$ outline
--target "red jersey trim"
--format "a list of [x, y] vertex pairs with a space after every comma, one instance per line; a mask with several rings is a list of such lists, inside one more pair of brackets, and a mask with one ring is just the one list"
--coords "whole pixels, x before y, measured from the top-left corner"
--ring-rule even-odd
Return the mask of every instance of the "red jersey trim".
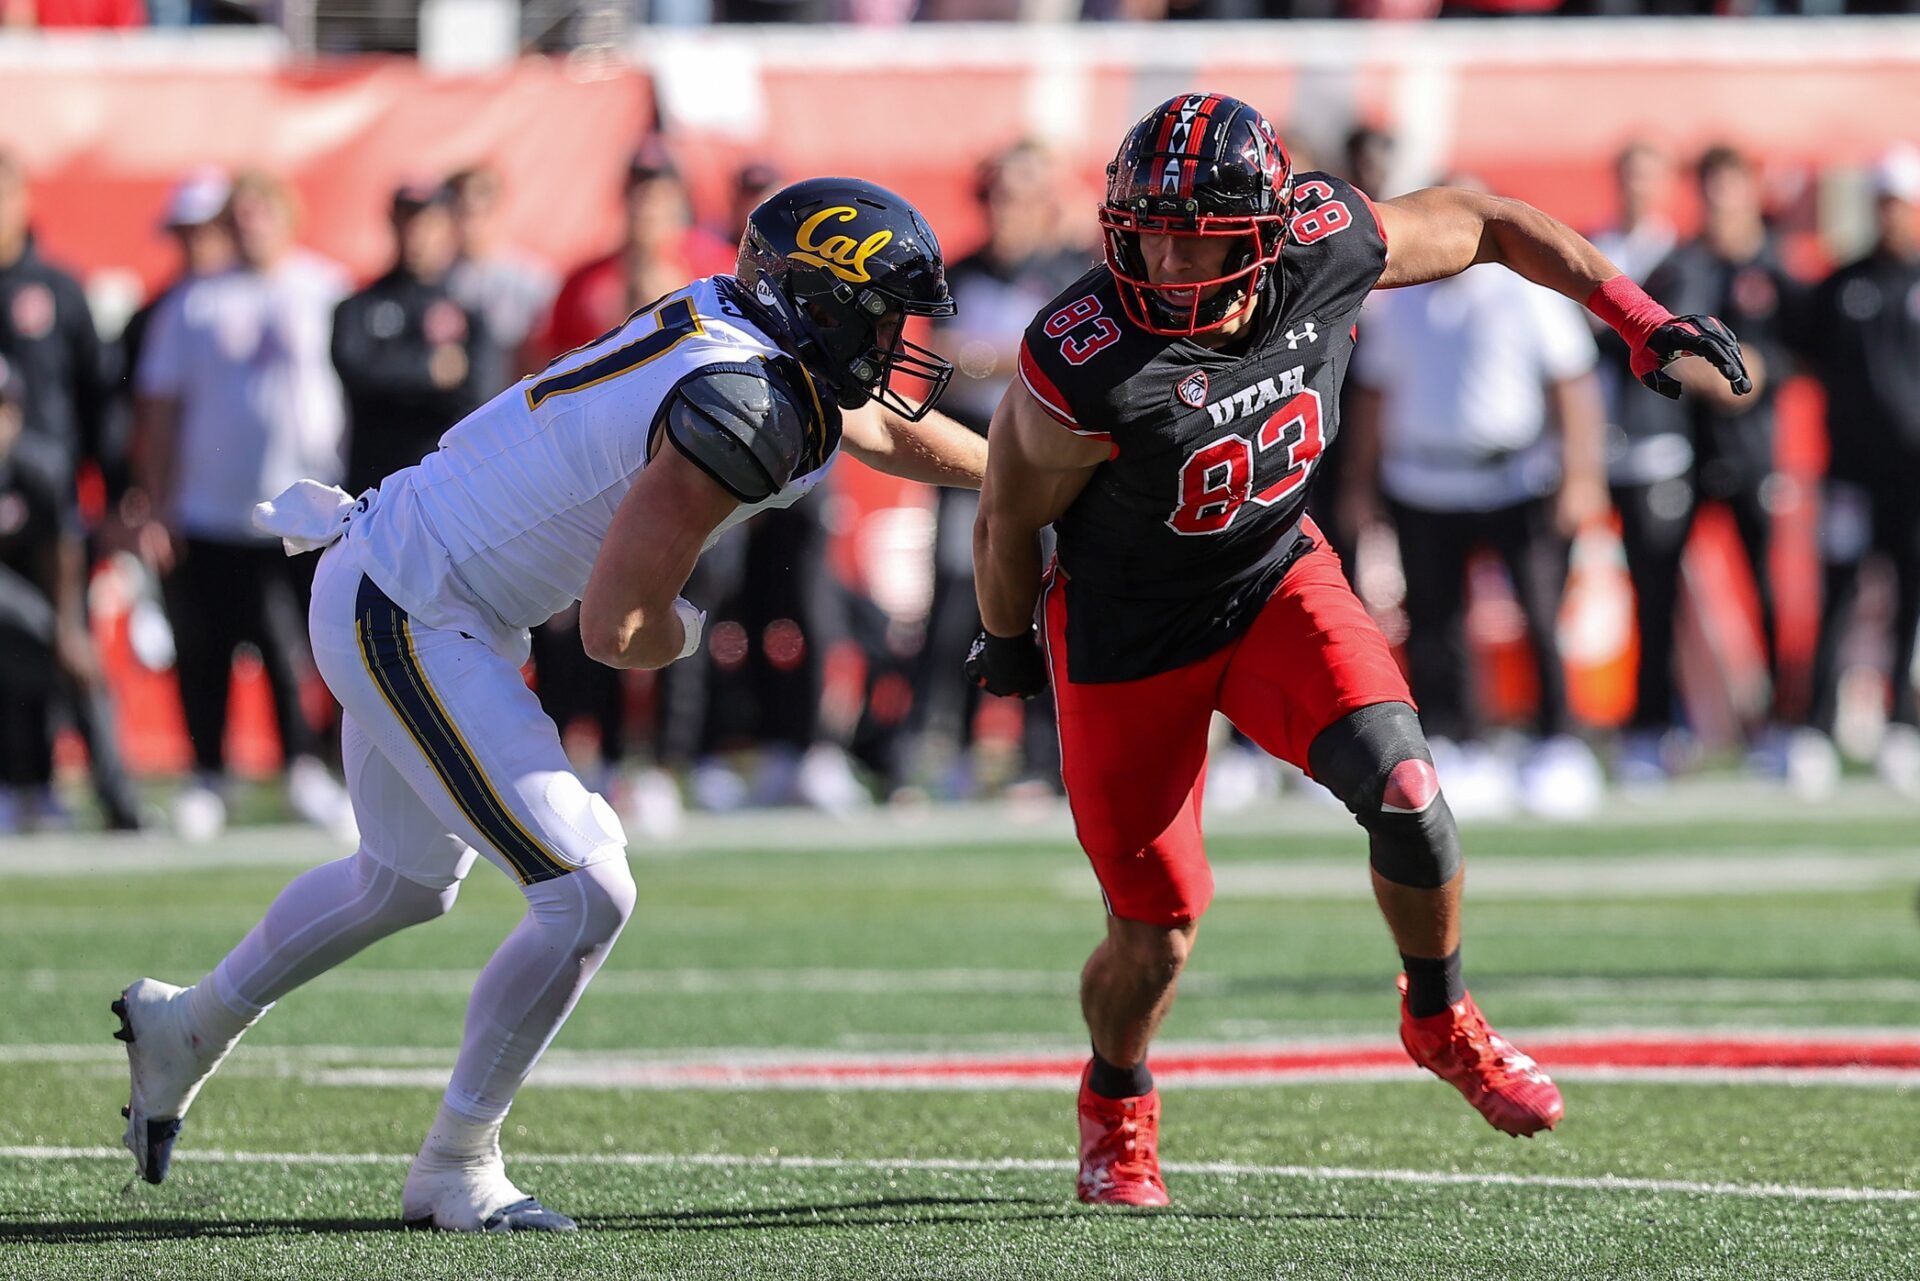
[[1387, 257], [1390, 258], [1391, 246], [1377, 207], [1370, 197], [1357, 187], [1353, 187], [1355, 194], [1359, 195], [1373, 219], [1379, 236], [1387, 252]]
[[1078, 434], [1099, 439], [1109, 439], [1108, 434], [1082, 429], [1066, 406], [1066, 399], [1033, 359], [1027, 345], [1023, 342], [1019, 351], [1018, 366], [1023, 385], [1046, 412], [1057, 421]]

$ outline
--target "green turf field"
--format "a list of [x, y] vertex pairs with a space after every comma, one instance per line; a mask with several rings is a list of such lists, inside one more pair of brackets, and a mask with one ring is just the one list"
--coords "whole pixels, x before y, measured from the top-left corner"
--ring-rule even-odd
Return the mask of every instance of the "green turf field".
[[[588, 1229], [571, 1238], [474, 1240], [396, 1231], [398, 1187], [453, 1057], [470, 977], [518, 914], [518, 894], [482, 864], [449, 918], [392, 939], [287, 1000], [263, 1021], [197, 1102], [167, 1186], [130, 1185], [132, 1159], [116, 1154], [126, 1075], [106, 1004], [133, 976], [196, 979], [305, 860], [332, 856], [322, 837], [288, 829], [236, 831], [205, 852], [64, 837], [0, 842], [0, 1266], [9, 1277], [892, 1277], [1885, 1278], [1920, 1275], [1920, 1074], [1630, 1077], [1563, 1071], [1569, 1114], [1559, 1132], [1527, 1143], [1498, 1136], [1443, 1084], [1411, 1073], [1290, 1083], [1167, 1085], [1163, 1153], [1176, 1206], [1155, 1215], [1086, 1210], [1071, 1199], [1072, 1084], [1013, 1089], [691, 1088], [639, 1084], [659, 1065], [1074, 1054], [1082, 1044], [1073, 979], [1101, 924], [1091, 879], [1059, 821], [1028, 828], [973, 811], [842, 830], [806, 817], [704, 827], [684, 850], [635, 854], [642, 904], [619, 947], [510, 1118], [506, 1143], [517, 1182]], [[1819, 1035], [1920, 1044], [1920, 821], [1875, 792], [1812, 811], [1758, 789], [1726, 789], [1616, 810], [1587, 828], [1518, 824], [1469, 830], [1468, 980], [1495, 1023], [1522, 1045], [1648, 1027], [1684, 1036]], [[1168, 1050], [1307, 1042], [1391, 1043], [1394, 956], [1367, 898], [1363, 844], [1337, 815], [1300, 802], [1214, 840], [1221, 889], [1164, 1040]]]

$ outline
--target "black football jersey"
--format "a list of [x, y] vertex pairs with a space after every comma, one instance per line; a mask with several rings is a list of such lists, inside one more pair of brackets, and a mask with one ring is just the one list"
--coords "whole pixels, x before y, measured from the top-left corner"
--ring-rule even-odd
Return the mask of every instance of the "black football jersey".
[[1358, 190], [1329, 174], [1299, 174], [1279, 271], [1277, 305], [1271, 288], [1255, 313], [1250, 339], [1232, 352], [1215, 351], [1186, 338], [1156, 336], [1129, 323], [1105, 266], [1090, 271], [1039, 313], [1024, 335], [1018, 367], [1027, 389], [1052, 417], [1079, 434], [1111, 443], [1111, 455], [1057, 524], [1059, 568], [1065, 577], [1069, 677], [1080, 683], [1134, 680], [1199, 660], [1244, 632], [1303, 546], [1300, 522], [1316, 464], [1337, 433], [1339, 390], [1350, 360], [1356, 314], [1386, 264], [1387, 245], [1372, 206]]

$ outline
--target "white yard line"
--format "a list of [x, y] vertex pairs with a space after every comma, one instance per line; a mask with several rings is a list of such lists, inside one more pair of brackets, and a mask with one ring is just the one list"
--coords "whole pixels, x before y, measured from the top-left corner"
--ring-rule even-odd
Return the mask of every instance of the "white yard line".
[[[884, 1059], [889, 1064], [991, 1063], [1021, 1056], [1051, 1056], [1084, 1052], [1084, 1040], [1035, 1034], [982, 1033], [939, 1037], [933, 1045], [897, 1044], [895, 1038], [880, 1038], [881, 1044], [808, 1047], [778, 1046], [675, 1046], [604, 1050], [552, 1049], [541, 1058], [542, 1069], [560, 1065], [571, 1071], [619, 1071], [723, 1065], [750, 1068], [776, 1068], [824, 1064], [854, 1067]], [[1755, 1044], [1834, 1043], [1906, 1045], [1920, 1039], [1920, 1029], [1877, 1025], [1658, 1025], [1517, 1026], [1507, 1031], [1520, 1044], [1637, 1044], [1692, 1040]], [[387, 1067], [451, 1068], [458, 1046], [432, 1047], [327, 1043], [284, 1045], [242, 1041], [222, 1070]], [[1225, 1054], [1394, 1049], [1397, 1039], [1369, 1030], [1292, 1035], [1283, 1032], [1255, 1037], [1168, 1040], [1156, 1043], [1156, 1056], [1171, 1058]], [[73, 1043], [0, 1043], [0, 1063], [125, 1064], [125, 1047], [103, 1034], [99, 1040]]]
[[[1290, 1179], [1319, 1182], [1378, 1182], [1427, 1186], [1509, 1187], [1833, 1202], [1920, 1202], [1920, 1189], [1805, 1185], [1600, 1176], [1595, 1177], [1266, 1164], [1233, 1162], [1166, 1162], [1162, 1168], [1168, 1173], [1206, 1177]], [[1071, 1161], [1037, 1159], [865, 1158], [735, 1154], [597, 1153], [532, 1155], [515, 1153], [519, 1164], [645, 1168], [681, 1167], [843, 1171], [992, 1173], [999, 1172], [1062, 1173], [1075, 1169]], [[408, 1153], [315, 1153], [188, 1150], [181, 1158], [190, 1163], [296, 1166], [402, 1165], [411, 1159]], [[0, 1146], [0, 1159], [126, 1161], [128, 1153], [111, 1147]]]
[[[855, 967], [737, 968], [692, 967], [669, 969], [604, 968], [590, 986], [597, 996], [780, 994], [1057, 996], [1077, 992], [1078, 974], [1071, 970], [1015, 970], [984, 968], [896, 969]], [[1802, 978], [1599, 975], [1566, 977], [1491, 976], [1475, 984], [1481, 996], [1496, 999], [1564, 999], [1606, 1004], [1680, 1003], [1692, 1007], [1702, 1003], [1789, 1005], [1853, 1002], [1920, 1003], [1920, 978], [1831, 976]], [[466, 996], [473, 988], [478, 969], [400, 969], [347, 967], [325, 976], [320, 991]], [[1314, 994], [1316, 980], [1309, 976], [1223, 974], [1203, 971], [1182, 977], [1182, 991], [1189, 995], [1251, 994], [1257, 984], [1270, 985], [1275, 998], [1299, 999]], [[97, 989], [111, 995], [131, 978], [126, 971], [37, 967], [15, 975], [15, 990], [47, 994]]]

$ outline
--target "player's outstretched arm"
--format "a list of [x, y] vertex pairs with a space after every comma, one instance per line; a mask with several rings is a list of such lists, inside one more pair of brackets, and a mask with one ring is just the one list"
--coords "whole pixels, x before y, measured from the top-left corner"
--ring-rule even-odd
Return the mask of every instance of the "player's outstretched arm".
[[1613, 265], [1595, 246], [1564, 224], [1524, 202], [1467, 189], [1439, 187], [1414, 192], [1377, 205], [1382, 233], [1390, 247], [1390, 257], [1376, 287], [1391, 288], [1424, 283], [1451, 276], [1479, 263], [1500, 263], [1527, 279], [1582, 303], [1618, 332], [1631, 350], [1633, 371], [1648, 387], [1677, 398], [1682, 384], [1664, 370], [1668, 363], [1686, 354], [1704, 358], [1739, 395], [1752, 390], [1737, 340], [1721, 321], [1705, 315], [1674, 316]]
[[738, 501], [662, 435], [654, 456], [637, 477], [615, 513], [589, 579], [580, 609], [580, 631], [586, 653], [594, 660], [615, 668], [660, 668], [685, 655], [698, 640], [700, 614], [678, 598], [695, 566], [707, 536], [737, 507]]
[[987, 461], [987, 441], [946, 415], [934, 410], [916, 423], [874, 402], [843, 414], [842, 446], [848, 454], [870, 467], [905, 479], [944, 486], [975, 489], [981, 488]]
[[1039, 533], [1067, 510], [1111, 452], [1108, 443], [1075, 435], [1050, 418], [1020, 382], [1014, 382], [1003, 396], [990, 425], [986, 476], [974, 530], [974, 568], [976, 592], [984, 627], [967, 660], [968, 676], [991, 693], [1031, 697], [1045, 687], [1045, 670], [1034, 636], [1034, 616], [1042, 579]]

